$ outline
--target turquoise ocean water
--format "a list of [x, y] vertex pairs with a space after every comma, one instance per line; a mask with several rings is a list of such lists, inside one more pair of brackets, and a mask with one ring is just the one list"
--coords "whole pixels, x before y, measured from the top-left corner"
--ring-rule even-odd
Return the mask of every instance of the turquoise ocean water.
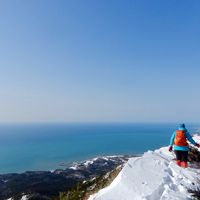
[[[166, 146], [169, 144], [169, 140], [173, 130], [177, 128], [177, 124], [117, 124], [111, 123], [113, 124], [11, 124], [0, 124], [0, 173], [17, 172], [21, 172], [29, 170], [50, 170], [60, 168], [60, 163], [70, 163], [76, 161], [80, 161], [92, 158], [97, 156], [125, 154], [141, 154], [148, 150], [153, 150], [162, 146]], [[195, 124], [191, 124], [187, 127], [191, 133], [196, 132], [200, 125]]]

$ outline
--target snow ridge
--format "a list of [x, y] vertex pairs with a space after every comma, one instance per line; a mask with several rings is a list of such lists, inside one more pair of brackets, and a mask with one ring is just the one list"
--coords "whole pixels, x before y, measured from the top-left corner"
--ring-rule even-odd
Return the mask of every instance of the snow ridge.
[[[111, 185], [101, 190], [97, 193], [90, 196], [89, 200], [185, 200], [192, 199], [191, 194], [188, 193], [188, 189], [196, 190], [200, 187], [198, 182], [198, 178], [200, 171], [200, 166], [191, 165], [186, 169], [180, 167], [176, 165], [173, 154], [169, 152], [167, 146], [162, 148], [154, 151], [149, 151], [145, 153], [142, 157], [132, 158], [130, 159], [116, 178], [111, 184]], [[195, 141], [200, 141], [200, 136], [195, 136]]]

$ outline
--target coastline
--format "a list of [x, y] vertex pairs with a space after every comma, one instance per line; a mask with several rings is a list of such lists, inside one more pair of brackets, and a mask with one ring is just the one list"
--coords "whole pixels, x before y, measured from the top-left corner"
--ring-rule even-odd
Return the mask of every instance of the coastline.
[[0, 174], [0, 199], [9, 199], [20, 200], [23, 198], [30, 199], [27, 197], [31, 197], [31, 199], [54, 199], [58, 198], [61, 193], [65, 194], [68, 191], [77, 186], [77, 184], [84, 183], [88, 181], [94, 181], [101, 177], [106, 175], [107, 173], [111, 173], [112, 171], [121, 167], [127, 162], [129, 158], [134, 156], [122, 155], [117, 155], [111, 156], [98, 157], [88, 160], [82, 162], [74, 163], [70, 166], [64, 169], [60, 169], [45, 171], [28, 171], [21, 173], [14, 173]]

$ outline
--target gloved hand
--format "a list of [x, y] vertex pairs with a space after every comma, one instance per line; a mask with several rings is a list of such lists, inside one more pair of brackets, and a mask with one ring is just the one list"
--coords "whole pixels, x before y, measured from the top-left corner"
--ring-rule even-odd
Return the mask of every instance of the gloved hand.
[[168, 150], [171, 152], [172, 150], [172, 146], [170, 146]]
[[199, 148], [200, 146], [200, 144], [196, 143], [195, 146]]

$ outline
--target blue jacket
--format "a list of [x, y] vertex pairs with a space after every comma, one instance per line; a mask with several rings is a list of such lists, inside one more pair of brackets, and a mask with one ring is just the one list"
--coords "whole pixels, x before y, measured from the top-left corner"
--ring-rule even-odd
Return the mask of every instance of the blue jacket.
[[[174, 150], [185, 151], [189, 151], [189, 147], [187, 146], [178, 146], [174, 145], [174, 140], [176, 135], [176, 131], [174, 131], [171, 137], [170, 142], [170, 146], [174, 146], [173, 147]], [[185, 135], [188, 141], [194, 145], [197, 143], [193, 140], [193, 139], [189, 132], [188, 133], [187, 129], [183, 128], [179, 128], [178, 130], [184, 130], [186, 134]]]

